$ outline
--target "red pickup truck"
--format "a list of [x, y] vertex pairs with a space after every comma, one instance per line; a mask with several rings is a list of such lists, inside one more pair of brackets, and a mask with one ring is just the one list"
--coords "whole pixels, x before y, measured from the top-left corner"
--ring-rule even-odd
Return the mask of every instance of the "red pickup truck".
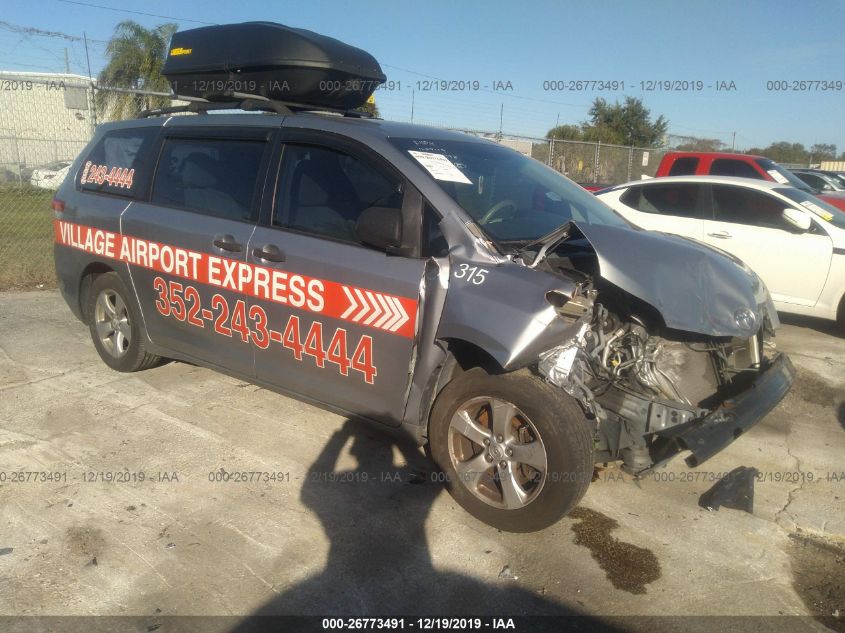
[[840, 209], [845, 210], [845, 196], [841, 193], [822, 193], [813, 190], [805, 183], [790, 172], [770, 159], [759, 156], [734, 153], [712, 152], [669, 152], [663, 157], [654, 177], [690, 175], [707, 175], [730, 176], [760, 179], [779, 183], [809, 192]]

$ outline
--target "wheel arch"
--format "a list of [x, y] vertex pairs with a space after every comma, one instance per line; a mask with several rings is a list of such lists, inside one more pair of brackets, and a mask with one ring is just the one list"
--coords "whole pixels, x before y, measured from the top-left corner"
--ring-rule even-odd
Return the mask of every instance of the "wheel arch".
[[437, 341], [438, 345], [445, 349], [445, 356], [437, 371], [433, 373], [426, 388], [427, 396], [423, 398], [420, 413], [419, 424], [424, 437], [427, 438], [431, 412], [434, 404], [444, 387], [458, 376], [476, 367], [480, 368], [490, 374], [499, 374], [507, 372], [498, 361], [486, 350], [476, 343], [460, 338], [444, 338]]
[[86, 265], [81, 274], [80, 273], [78, 294], [79, 312], [86, 321], [90, 317], [87, 313], [87, 308], [89, 301], [89, 293], [94, 281], [98, 276], [112, 272], [116, 272], [114, 268], [108, 264], [101, 261], [95, 261]]

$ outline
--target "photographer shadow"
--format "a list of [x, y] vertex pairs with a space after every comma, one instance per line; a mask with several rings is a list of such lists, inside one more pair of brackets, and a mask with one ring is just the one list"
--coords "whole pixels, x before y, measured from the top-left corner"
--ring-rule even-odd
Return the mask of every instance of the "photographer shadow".
[[[418, 616], [563, 616], [582, 615], [577, 611], [510, 584], [513, 580], [499, 580], [494, 585], [457, 572], [438, 570], [432, 562], [425, 527], [430, 508], [444, 487], [431, 476], [433, 467], [417, 447], [382, 436], [369, 436], [364, 425], [348, 421], [333, 435], [309, 470], [301, 491], [302, 503], [317, 515], [330, 542], [329, 558], [323, 571], [288, 589], [259, 608], [252, 616], [310, 615], [355, 617]], [[358, 462], [358, 468], [336, 472], [336, 464], [343, 448], [351, 440], [350, 452]], [[578, 619], [588, 630], [611, 631], [602, 622], [587, 617]], [[240, 633], [253, 630], [254, 619], [246, 619], [234, 630]], [[394, 464], [394, 445], [400, 452], [406, 464], [398, 467]], [[480, 552], [469, 551], [460, 556], [462, 560], [477, 560]], [[536, 622], [532, 630], [545, 630], [544, 626]], [[550, 620], [548, 630], [558, 630]]]

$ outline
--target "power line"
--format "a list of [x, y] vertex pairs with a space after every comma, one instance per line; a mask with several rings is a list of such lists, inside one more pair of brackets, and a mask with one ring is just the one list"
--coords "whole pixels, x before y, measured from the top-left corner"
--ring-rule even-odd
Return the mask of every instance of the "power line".
[[190, 22], [207, 25], [216, 25], [217, 23], [185, 18], [163, 15], [128, 9], [118, 8], [75, 0], [55, 0], [63, 3], [118, 12], [140, 15], [184, 22]]
[[[32, 27], [14, 25], [4, 21], [0, 21], [0, 28], [8, 31], [26, 36], [37, 36], [57, 38], [72, 41], [83, 42], [83, 37], [73, 35], [58, 31], [47, 31]], [[94, 42], [102, 44], [107, 44], [107, 40], [100, 40], [88, 39], [89, 43]]]

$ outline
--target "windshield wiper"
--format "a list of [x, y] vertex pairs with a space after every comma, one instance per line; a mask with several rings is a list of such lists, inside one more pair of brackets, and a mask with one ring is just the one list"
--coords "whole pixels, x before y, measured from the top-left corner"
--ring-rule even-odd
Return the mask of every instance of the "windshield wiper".
[[532, 251], [539, 246], [538, 252], [530, 263], [526, 262], [529, 267], [534, 268], [544, 259], [549, 249], [563, 240], [569, 237], [571, 230], [575, 225], [572, 221], [568, 221], [550, 232], [533, 241], [528, 243], [517, 250], [517, 254], [523, 254], [528, 251]]

